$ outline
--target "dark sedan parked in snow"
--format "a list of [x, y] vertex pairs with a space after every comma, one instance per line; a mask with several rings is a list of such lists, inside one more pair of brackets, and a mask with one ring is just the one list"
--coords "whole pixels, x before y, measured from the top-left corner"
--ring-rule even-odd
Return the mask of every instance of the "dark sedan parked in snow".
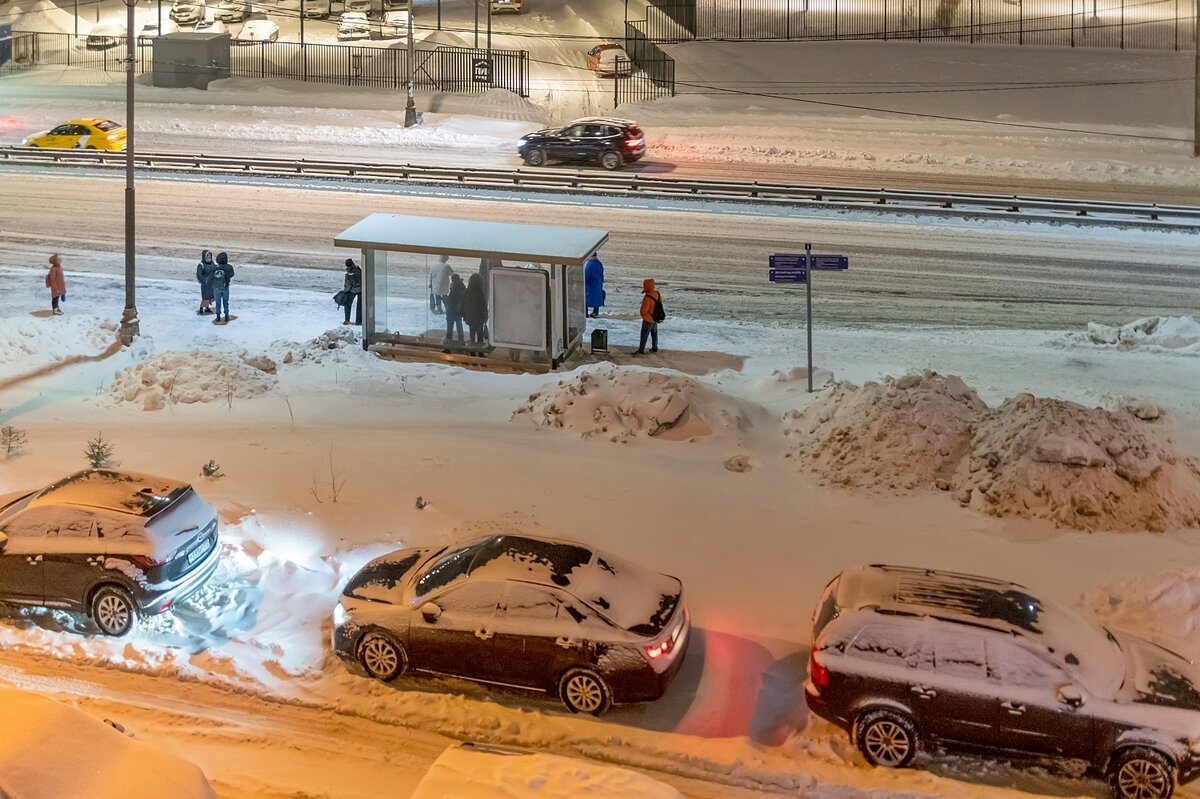
[[681, 665], [690, 633], [680, 580], [645, 569], [615, 556], [574, 543], [515, 535], [496, 535], [453, 548], [403, 550], [375, 559], [349, 580], [334, 615], [333, 647], [348, 665], [386, 682], [411, 669], [557, 695], [570, 711], [600, 715], [612, 704], [659, 699]]
[[104, 634], [120, 636], [129, 631], [139, 614], [158, 615], [203, 586], [217, 568], [219, 554], [216, 511], [187, 484], [149, 475], [106, 469], [87, 469], [41, 489], [0, 498], [0, 602], [65, 609], [88, 614]]
[[1105, 628], [1018, 585], [984, 577], [939, 571], [878, 565], [847, 570], [828, 585], [814, 615], [813, 645], [806, 688], [807, 705], [814, 713], [847, 729], [866, 760], [874, 765], [895, 768], [909, 765], [920, 748], [933, 741], [948, 748], [1074, 762], [1108, 778], [1115, 799], [1169, 799], [1177, 784], [1200, 778], [1200, 671], [1182, 656], [1139, 637]]

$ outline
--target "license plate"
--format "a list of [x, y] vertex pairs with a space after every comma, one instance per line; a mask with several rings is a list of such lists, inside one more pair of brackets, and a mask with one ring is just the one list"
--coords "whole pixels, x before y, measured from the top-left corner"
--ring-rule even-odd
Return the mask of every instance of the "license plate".
[[190, 552], [187, 557], [188, 563], [191, 564], [202, 558], [205, 552], [205, 545], [207, 544], [207, 540], [206, 540]]

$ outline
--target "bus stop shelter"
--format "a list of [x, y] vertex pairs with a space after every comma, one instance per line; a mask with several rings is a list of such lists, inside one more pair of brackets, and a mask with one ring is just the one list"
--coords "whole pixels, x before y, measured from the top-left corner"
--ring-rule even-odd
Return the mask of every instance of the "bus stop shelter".
[[[607, 241], [608, 231], [590, 228], [475, 221], [451, 218], [379, 213], [368, 216], [335, 237], [334, 246], [361, 250], [363, 347], [393, 357], [539, 369], [556, 369], [581, 346], [586, 322], [583, 262]], [[446, 265], [468, 285], [476, 273], [485, 294], [487, 313], [483, 344], [474, 344], [447, 322], [450, 317], [445, 306]]]

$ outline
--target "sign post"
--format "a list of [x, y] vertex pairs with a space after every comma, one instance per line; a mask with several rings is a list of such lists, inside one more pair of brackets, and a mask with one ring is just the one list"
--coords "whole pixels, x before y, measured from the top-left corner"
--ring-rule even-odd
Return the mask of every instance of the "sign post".
[[813, 392], [812, 299], [812, 271], [846, 271], [849, 265], [847, 256], [822, 254], [813, 255], [811, 251], [812, 247], [811, 243], [805, 243], [805, 254], [777, 254], [769, 256], [769, 282], [786, 284], [804, 283], [806, 288], [807, 368], [809, 393]]

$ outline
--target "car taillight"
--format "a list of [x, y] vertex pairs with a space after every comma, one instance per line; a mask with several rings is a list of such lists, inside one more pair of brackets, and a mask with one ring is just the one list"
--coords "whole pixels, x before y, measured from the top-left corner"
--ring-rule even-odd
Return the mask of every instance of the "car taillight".
[[626, 139], [625, 142], [626, 146], [631, 149], [635, 148], [641, 144], [643, 140], [640, 137], [635, 139]]
[[129, 557], [136, 564], [144, 568], [151, 568], [164, 565], [167, 561], [158, 559], [143, 555], [133, 555]]
[[809, 677], [815, 687], [820, 688], [828, 687], [829, 682], [829, 672], [827, 668], [819, 663], [816, 659], [816, 646], [814, 645], [810, 653], [809, 672]]
[[673, 648], [675, 642], [673, 638], [669, 637], [663, 641], [652, 644], [649, 644], [644, 647], [647, 656], [651, 661], [669, 653]]
[[158, 610], [160, 612], [164, 612], [170, 608], [172, 604], [173, 600], [168, 598], [159, 605]]

